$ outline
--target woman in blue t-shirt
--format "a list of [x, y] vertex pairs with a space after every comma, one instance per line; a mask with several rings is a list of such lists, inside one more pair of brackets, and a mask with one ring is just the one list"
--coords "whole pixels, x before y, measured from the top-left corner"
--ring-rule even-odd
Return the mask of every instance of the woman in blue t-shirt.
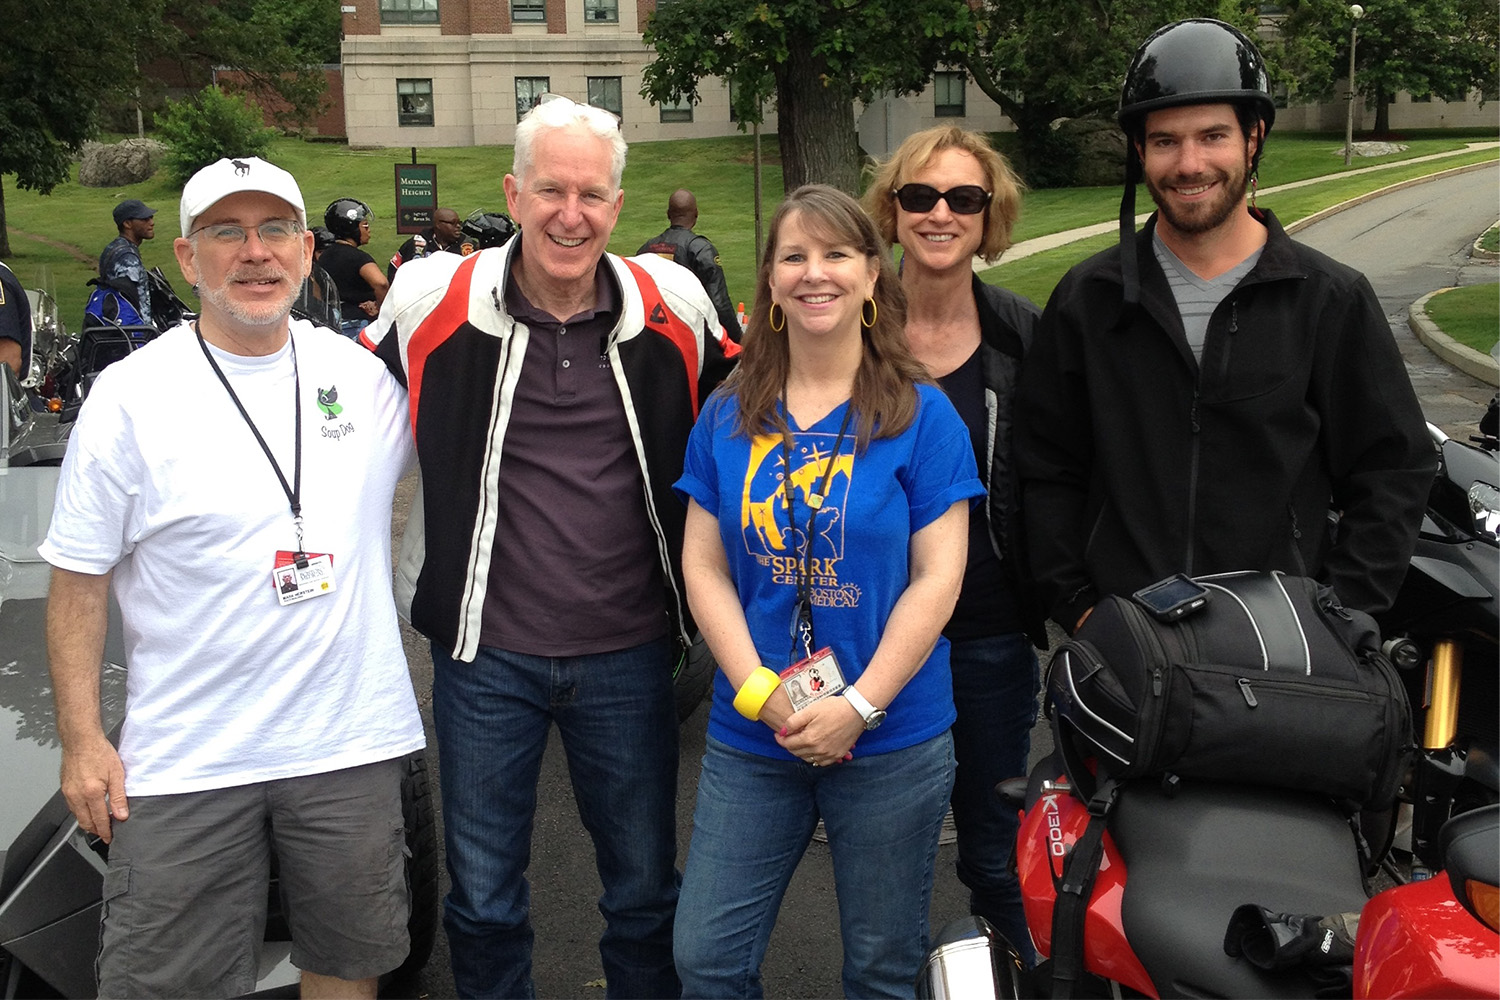
[[781, 899], [821, 817], [831, 846], [844, 949], [843, 986], [848, 996], [909, 996], [927, 945], [927, 919], [938, 841], [955, 767], [949, 729], [954, 719], [947, 641], [941, 636], [963, 578], [969, 506], [982, 492], [966, 427], [905, 346], [905, 296], [874, 225], [852, 198], [829, 187], [810, 185], [791, 193], [774, 216], [738, 370], [705, 406], [691, 438], [679, 490], [689, 505], [683, 560], [690, 607], [720, 665], [675, 931], [675, 957], [686, 996], [761, 996], [759, 971]]

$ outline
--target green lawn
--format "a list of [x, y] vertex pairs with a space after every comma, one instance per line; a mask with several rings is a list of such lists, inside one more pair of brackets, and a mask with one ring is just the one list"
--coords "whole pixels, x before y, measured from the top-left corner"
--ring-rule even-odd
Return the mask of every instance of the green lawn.
[[[9, 263], [25, 284], [54, 292], [68, 328], [77, 329], [99, 250], [115, 235], [109, 209], [121, 198], [137, 197], [158, 208], [158, 237], [141, 248], [146, 266], [160, 266], [185, 295], [171, 250], [171, 238], [176, 235], [178, 194], [161, 174], [146, 182], [118, 189], [89, 189], [70, 180], [46, 197], [16, 189], [12, 175], [4, 178], [5, 209], [13, 253]], [[753, 139], [739, 137], [635, 144], [630, 151], [625, 178], [626, 201], [610, 250], [632, 254], [645, 239], [665, 228], [665, 204], [671, 191], [684, 186], [696, 191], [700, 209], [699, 230], [718, 246], [733, 301], [750, 300], [754, 282]], [[369, 252], [382, 264], [403, 239], [394, 229], [393, 167], [411, 160], [411, 149], [351, 150], [344, 146], [282, 138], [274, 143], [270, 157], [297, 175], [313, 219], [336, 197], [353, 196], [369, 202], [376, 215]], [[504, 210], [502, 178], [511, 165], [511, 147], [417, 149], [418, 161], [438, 164], [439, 201], [465, 215], [476, 209]], [[1118, 213], [1119, 191], [1113, 187], [1029, 192], [1015, 236], [1017, 241], [1111, 219]], [[1262, 167], [1263, 186], [1344, 173], [1340, 135], [1276, 133]], [[1445, 162], [1332, 181], [1264, 200], [1287, 221], [1357, 193], [1469, 159], [1495, 158], [1490, 150]], [[1083, 243], [985, 272], [986, 280], [1006, 282], [1041, 302], [1067, 267], [1109, 240]], [[1482, 132], [1469, 131], [1415, 135], [1404, 153], [1358, 161], [1356, 168], [1461, 148], [1465, 141], [1487, 138]], [[783, 191], [773, 135], [763, 139], [765, 211], [768, 216]], [[1002, 135], [1001, 146], [1014, 140]]]
[[1449, 337], [1484, 354], [1489, 354], [1500, 336], [1500, 285], [1489, 283], [1461, 287], [1446, 291], [1429, 299], [1425, 307], [1428, 316]]
[[1491, 227], [1491, 228], [1484, 233], [1478, 242], [1479, 248], [1493, 253], [1500, 252], [1500, 226]]

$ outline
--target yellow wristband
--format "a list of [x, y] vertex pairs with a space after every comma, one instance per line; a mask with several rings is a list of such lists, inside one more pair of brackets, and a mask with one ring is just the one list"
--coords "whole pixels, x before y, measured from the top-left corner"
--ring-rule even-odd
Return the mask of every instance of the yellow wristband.
[[736, 694], [733, 703], [734, 707], [743, 717], [758, 722], [760, 713], [765, 703], [774, 693], [780, 684], [779, 675], [762, 665], [752, 672]]

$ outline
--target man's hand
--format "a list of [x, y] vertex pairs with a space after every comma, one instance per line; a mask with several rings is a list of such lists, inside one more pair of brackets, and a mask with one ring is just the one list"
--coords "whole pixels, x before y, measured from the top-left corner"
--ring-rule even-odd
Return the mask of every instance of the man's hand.
[[367, 300], [358, 304], [360, 309], [369, 317], [374, 318], [378, 316], [379, 312], [379, 304], [373, 300]]
[[112, 839], [111, 820], [125, 821], [129, 814], [125, 791], [123, 766], [116, 750], [102, 732], [81, 746], [65, 748], [61, 768], [61, 789], [70, 809], [84, 830], [97, 836], [107, 845]]

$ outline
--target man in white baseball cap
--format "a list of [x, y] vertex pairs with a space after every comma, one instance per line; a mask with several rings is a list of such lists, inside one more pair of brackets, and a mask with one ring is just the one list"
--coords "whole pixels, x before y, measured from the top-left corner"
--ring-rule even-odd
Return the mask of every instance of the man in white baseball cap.
[[[198, 172], [184, 188], [175, 256], [201, 298], [201, 313], [103, 371], [88, 396], [69, 444], [44, 556], [54, 567], [47, 629], [63, 757], [62, 790], [81, 827], [110, 844], [99, 961], [101, 997], [240, 996], [256, 989], [273, 843], [304, 996], [375, 996], [377, 977], [405, 963], [410, 949], [401, 782], [424, 738], [399, 634], [390, 582], [390, 506], [396, 483], [412, 460], [406, 394], [380, 361], [343, 337], [288, 316], [313, 254], [301, 193], [291, 174], [257, 158], [224, 159]], [[118, 752], [100, 724], [100, 668], [111, 586], [124, 620], [128, 700]]]

